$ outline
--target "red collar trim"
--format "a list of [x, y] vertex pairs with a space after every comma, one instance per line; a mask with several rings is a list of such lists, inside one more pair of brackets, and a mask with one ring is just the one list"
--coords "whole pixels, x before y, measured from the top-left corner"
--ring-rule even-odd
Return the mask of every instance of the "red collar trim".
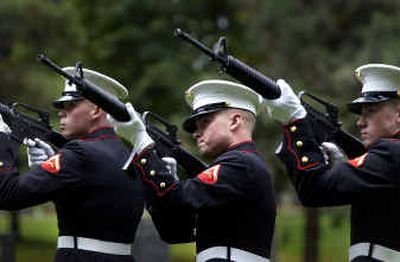
[[228, 150], [243, 144], [252, 143], [253, 143], [253, 140], [249, 139], [250, 140], [245, 140], [234, 143], [228, 146]]
[[101, 126], [94, 129], [90, 132], [89, 132], [87, 136], [88, 136], [100, 130], [107, 129], [112, 129], [114, 128], [110, 125], [103, 125], [105, 126]]
[[115, 133], [113, 127], [108, 125], [106, 126], [99, 127], [93, 130], [84, 137], [82, 138], [79, 139], [85, 141], [90, 141], [102, 139], [118, 139], [118, 137]]

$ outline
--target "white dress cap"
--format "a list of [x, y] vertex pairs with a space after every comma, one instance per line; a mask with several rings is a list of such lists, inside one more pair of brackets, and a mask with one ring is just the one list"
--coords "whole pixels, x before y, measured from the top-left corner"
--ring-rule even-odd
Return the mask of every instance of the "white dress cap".
[[361, 93], [372, 92], [397, 92], [400, 87], [400, 68], [395, 66], [383, 64], [367, 64], [357, 68], [355, 71], [355, 74], [358, 80], [363, 84]]
[[207, 105], [225, 102], [228, 107], [242, 109], [251, 111], [255, 116], [262, 101], [262, 97], [248, 87], [241, 84], [225, 80], [212, 79], [199, 82], [189, 88], [186, 92], [186, 101], [193, 111], [195, 111], [200, 108]]
[[361, 113], [361, 108], [363, 104], [372, 103], [378, 103], [386, 101], [393, 98], [400, 98], [400, 68], [395, 66], [383, 64], [367, 64], [357, 68], [355, 71], [355, 76], [362, 84], [361, 96], [353, 101], [347, 105], [349, 110], [354, 113], [359, 114]]
[[[83, 68], [83, 77], [100, 88], [119, 99], [127, 98], [128, 94], [128, 90], [120, 83], [116, 80], [112, 78], [98, 72], [89, 69]], [[68, 79], [65, 80], [64, 90], [61, 97], [53, 102], [53, 105], [57, 108], [62, 108], [64, 102], [80, 100], [84, 99], [77, 88], [74, 84], [70, 84]], [[74, 76], [76, 68], [71, 66], [63, 68], [64, 72]]]
[[[83, 68], [83, 73], [84, 79], [88, 80], [94, 84], [120, 99], [126, 98], [128, 95], [128, 90], [120, 83], [116, 80], [112, 78], [98, 72], [89, 69]], [[71, 91], [77, 91], [75, 85], [69, 85], [69, 81], [66, 79], [64, 91], [66, 92]], [[62, 69], [68, 73], [72, 75], [75, 73], [75, 67], [66, 67]]]
[[212, 79], [199, 82], [189, 88], [186, 92], [186, 101], [192, 110], [192, 114], [184, 122], [183, 127], [185, 130], [191, 133], [195, 131], [195, 121], [201, 116], [227, 108], [233, 108], [246, 110], [256, 115], [263, 98], [248, 87], [241, 84], [225, 80]]

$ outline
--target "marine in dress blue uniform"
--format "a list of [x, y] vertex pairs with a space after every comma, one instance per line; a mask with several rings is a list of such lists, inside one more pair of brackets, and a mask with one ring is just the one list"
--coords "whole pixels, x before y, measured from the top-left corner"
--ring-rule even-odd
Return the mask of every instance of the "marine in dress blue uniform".
[[[112, 127], [106, 125], [96, 128], [88, 133], [72, 139], [55, 154], [23, 176], [19, 176], [15, 164], [16, 146], [6, 133], [0, 133], [0, 139], [3, 146], [0, 149], [0, 160], [2, 164], [0, 168], [0, 208], [8, 210], [21, 209], [50, 201], [54, 202], [57, 214], [59, 233], [57, 251], [55, 255], [55, 261], [59, 262], [68, 261], [133, 261], [131, 254], [131, 245], [134, 240], [135, 232], [143, 212], [143, 198], [142, 183], [140, 179], [128, 177], [121, 169], [131, 153], [116, 135]], [[114, 94], [128, 92], [119, 83], [114, 80], [94, 71], [84, 69], [84, 76], [96, 84], [103, 87]], [[53, 103], [61, 111], [65, 103], [78, 103], [84, 100], [74, 86], [66, 85], [62, 97]], [[67, 72], [74, 68], [66, 68]]]
[[[363, 137], [368, 150], [365, 154], [354, 159], [334, 163], [327, 162], [320, 147], [315, 140], [313, 131], [306, 117], [291, 122], [284, 126], [284, 139], [282, 147], [278, 154], [285, 164], [292, 182], [303, 205], [313, 207], [344, 205], [351, 205], [351, 246], [349, 250], [349, 261], [355, 262], [368, 261], [400, 261], [400, 178], [399, 174], [400, 170], [400, 141], [399, 137], [400, 125], [393, 123], [391, 132], [379, 134], [378, 139], [369, 141], [367, 136]], [[361, 114], [359, 122], [364, 118], [369, 118], [368, 114], [378, 114], [384, 103], [394, 103], [390, 122], [400, 122], [400, 116], [399, 104], [400, 68], [381, 64], [370, 64], [359, 67], [356, 71], [356, 76], [363, 84], [361, 97], [349, 104], [349, 108], [353, 113]], [[358, 122], [362, 134], [366, 124]], [[291, 88], [286, 85], [285, 89]]]
[[[214, 160], [208, 168], [193, 178], [180, 181], [175, 179], [164, 166], [154, 149], [150, 147], [141, 152], [134, 160], [135, 170], [140, 170], [147, 187], [150, 205], [149, 210], [152, 215], [155, 224], [164, 240], [175, 243], [182, 242], [196, 241], [197, 253], [196, 261], [269, 261], [276, 214], [276, 203], [270, 173], [263, 158], [258, 152], [255, 144], [251, 139], [251, 131], [250, 136], [243, 140], [238, 139], [233, 143], [222, 147], [218, 152], [212, 151]], [[184, 129], [194, 135], [199, 141], [199, 122], [204, 121], [211, 122], [205, 128], [209, 128], [218, 116], [229, 110], [236, 110], [248, 115], [255, 121], [255, 115], [262, 98], [246, 86], [223, 80], [206, 80], [198, 83], [190, 88], [186, 94], [187, 101], [193, 110], [192, 114], [184, 123]], [[227, 113], [226, 119], [230, 118]]]

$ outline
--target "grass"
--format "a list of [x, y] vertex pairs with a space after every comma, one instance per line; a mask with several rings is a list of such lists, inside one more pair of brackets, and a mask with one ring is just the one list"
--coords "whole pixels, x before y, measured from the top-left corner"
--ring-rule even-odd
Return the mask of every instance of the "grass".
[[171, 261], [174, 262], [191, 262], [195, 261], [195, 246], [192, 242], [187, 244], [179, 244], [171, 245], [170, 247], [170, 251]]
[[[320, 230], [319, 249], [319, 262], [347, 261], [347, 252], [349, 244], [349, 217], [347, 209], [341, 208], [331, 208], [327, 209], [320, 209], [320, 215], [319, 226]], [[305, 221], [302, 208], [297, 207], [285, 207], [285, 208], [278, 210], [277, 225], [275, 235], [275, 248], [277, 253], [276, 256], [278, 261], [303, 262], [304, 237], [305, 231], [304, 227]]]
[[[25, 211], [19, 216], [20, 226], [21, 241], [19, 241], [16, 247], [16, 262], [21, 262], [52, 261], [56, 248], [57, 230], [56, 219], [48, 204], [43, 206]], [[10, 224], [10, 216], [8, 212], [3, 212], [0, 218], [0, 232], [3, 234], [9, 232]], [[50, 210], [49, 214], [45, 213]]]
[[[21, 262], [52, 261], [56, 245], [57, 232], [56, 219], [53, 213], [47, 211], [43, 212], [43, 209], [49, 210], [49, 206], [43, 206], [21, 213], [20, 220], [22, 241], [19, 242], [16, 248], [16, 262]], [[278, 212], [277, 224], [275, 236], [275, 255], [276, 261], [283, 262], [303, 262], [304, 234], [304, 219], [302, 209], [298, 207], [283, 207]], [[349, 219], [347, 209], [322, 209], [320, 220], [320, 237], [319, 262], [347, 261], [347, 250], [349, 243]], [[184, 244], [180, 245], [170, 245], [171, 262], [194, 262], [195, 248], [194, 244]], [[8, 232], [9, 224], [9, 214], [5, 212], [0, 214], [0, 233], [4, 233]]]

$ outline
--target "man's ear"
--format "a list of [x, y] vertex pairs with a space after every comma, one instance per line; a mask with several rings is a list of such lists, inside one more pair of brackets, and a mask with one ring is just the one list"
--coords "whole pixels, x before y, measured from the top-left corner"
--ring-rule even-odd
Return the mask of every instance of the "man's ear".
[[96, 119], [100, 117], [103, 113], [103, 111], [99, 106], [95, 105], [94, 105], [90, 111], [90, 114], [93, 119]]
[[395, 120], [396, 129], [395, 133], [398, 134], [400, 131], [400, 103], [397, 103], [395, 106], [395, 117], [394, 122]]
[[241, 124], [243, 120], [241, 115], [239, 113], [235, 112], [231, 114], [230, 119], [230, 129], [233, 130], [237, 129]]

